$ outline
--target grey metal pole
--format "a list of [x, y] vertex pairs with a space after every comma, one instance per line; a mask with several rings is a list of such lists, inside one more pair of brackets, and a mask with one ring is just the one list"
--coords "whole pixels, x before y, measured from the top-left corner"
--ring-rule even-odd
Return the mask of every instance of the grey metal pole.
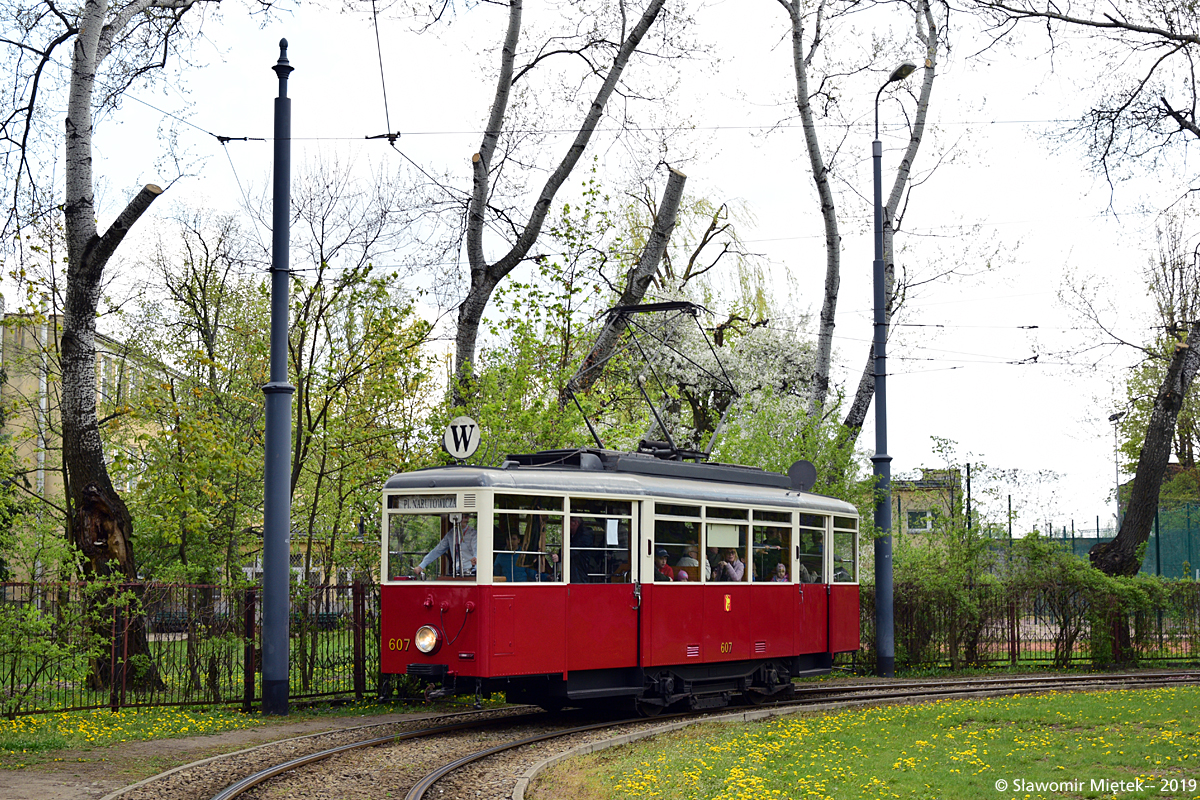
[[873, 271], [874, 293], [874, 328], [875, 418], [876, 440], [875, 453], [872, 457], [876, 490], [875, 524], [877, 536], [874, 542], [877, 675], [881, 677], [894, 677], [895, 652], [894, 643], [892, 537], [890, 457], [887, 453], [886, 373], [886, 339], [887, 335], [881, 162], [882, 146], [879, 136], [879, 97], [888, 84], [904, 79], [918, 68], [916, 64], [906, 61], [894, 69], [877, 93], [875, 100], [875, 137], [872, 144], [874, 209], [874, 252]]
[[1114, 432], [1114, 457], [1115, 479], [1115, 498], [1116, 512], [1114, 517], [1115, 521], [1115, 525], [1114, 538], [1119, 531], [1121, 526], [1120, 497], [1119, 462], [1118, 422], [1125, 416], [1127, 412], [1118, 412], [1109, 416], [1109, 421], [1113, 424]]
[[891, 527], [891, 512], [890, 457], [887, 453], [886, 376], [886, 324], [885, 269], [883, 247], [883, 223], [881, 166], [882, 144], [878, 137], [878, 94], [875, 106], [876, 125], [875, 138], [872, 144], [874, 208], [874, 259], [873, 263], [874, 315], [875, 433], [875, 453], [872, 457], [876, 490], [876, 503], [874, 519], [877, 534], [874, 542], [877, 676], [893, 678], [895, 661], [893, 604], [894, 598]]
[[291, 104], [287, 94], [287, 78], [293, 70], [287, 59], [287, 39], [280, 39], [280, 57], [273, 68], [279, 79], [279, 92], [274, 109], [274, 151], [270, 349], [270, 381], [263, 388], [265, 395], [265, 449], [263, 579], [263, 645], [262, 713], [272, 715], [287, 715], [289, 710], [290, 522], [291, 398], [295, 388], [288, 383], [290, 185]]

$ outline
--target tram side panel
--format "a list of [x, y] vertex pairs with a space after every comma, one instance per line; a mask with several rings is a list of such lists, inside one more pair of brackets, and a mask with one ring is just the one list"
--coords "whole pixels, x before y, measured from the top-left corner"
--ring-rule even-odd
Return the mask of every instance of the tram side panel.
[[570, 623], [567, 632], [567, 669], [572, 671], [637, 667], [638, 600], [634, 592], [634, 584], [573, 584], [568, 586], [568, 616]]
[[748, 583], [710, 583], [704, 585], [703, 617], [704, 633], [701, 661], [708, 662], [745, 660], [753, 657], [754, 648], [751, 635], [758, 622], [752, 618], [752, 592], [757, 588]]
[[491, 618], [492, 630], [489, 675], [497, 677], [561, 673], [566, 670], [565, 647], [568, 629], [566, 606], [567, 589], [564, 585], [542, 586], [518, 586], [499, 584], [488, 588], [492, 612]]
[[828, 652], [829, 617], [828, 586], [824, 584], [810, 584], [799, 585], [799, 602], [797, 606], [797, 654]]
[[829, 633], [830, 639], [828, 651], [834, 653], [857, 651], [860, 647], [860, 625], [859, 586], [855, 584], [834, 584], [830, 586], [829, 615]]
[[704, 617], [700, 586], [672, 586], [647, 583], [642, 585], [641, 631], [642, 639], [642, 667], [651, 667], [695, 663], [701, 663], [704, 637]]
[[796, 618], [798, 604], [796, 587], [792, 584], [764, 582], [754, 584], [750, 596], [749, 624], [743, 637], [748, 640], [749, 658], [781, 658], [796, 654], [797, 641]]

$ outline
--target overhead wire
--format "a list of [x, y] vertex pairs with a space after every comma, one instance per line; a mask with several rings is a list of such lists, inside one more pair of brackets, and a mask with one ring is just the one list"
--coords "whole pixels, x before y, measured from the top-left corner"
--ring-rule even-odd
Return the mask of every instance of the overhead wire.
[[388, 103], [385, 74], [383, 62], [378, 20], [376, 4], [376, 0], [371, 1], [373, 25], [377, 47], [377, 52], [380, 71], [382, 92], [383, 105], [385, 117], [386, 130], [391, 131], [390, 118]]

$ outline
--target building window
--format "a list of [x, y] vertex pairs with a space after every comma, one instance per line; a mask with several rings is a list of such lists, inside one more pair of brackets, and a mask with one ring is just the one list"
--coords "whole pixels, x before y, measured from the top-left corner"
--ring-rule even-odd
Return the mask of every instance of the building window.
[[932, 530], [933, 512], [929, 510], [921, 510], [917, 511], [909, 511], [907, 518], [908, 520], [907, 529], [911, 532], [927, 531]]

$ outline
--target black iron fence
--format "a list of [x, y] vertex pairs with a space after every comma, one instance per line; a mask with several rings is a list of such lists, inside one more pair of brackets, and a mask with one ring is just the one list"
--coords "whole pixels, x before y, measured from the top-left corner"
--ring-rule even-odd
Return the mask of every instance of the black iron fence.
[[[258, 706], [261, 682], [261, 611], [257, 588], [230, 589], [217, 586], [141, 584], [94, 588], [79, 584], [0, 583], [0, 713], [11, 715], [64, 710], [184, 704], [240, 705], [248, 711]], [[897, 582], [895, 589], [896, 664], [899, 668], [1016, 665], [1055, 667], [1084, 664], [1107, 667], [1124, 647], [1132, 659], [1143, 663], [1200, 662], [1200, 582], [1164, 580], [1151, 599], [1093, 595], [1077, 587], [1049, 584], [1014, 592], [1000, 584], [987, 584], [941, 598], [924, 587]], [[379, 586], [359, 584], [294, 591], [292, 598], [290, 696], [296, 700], [326, 697], [366, 697], [379, 693]], [[873, 663], [874, 611], [872, 586], [862, 588], [862, 649], [855, 660], [867, 668]]]
[[[953, 596], [938, 596], [920, 586], [897, 583], [894, 590], [894, 629], [897, 668], [1019, 665], [1052, 668], [1088, 665], [1102, 668], [1118, 663], [1200, 662], [1200, 583], [1193, 581], [1162, 581], [1156, 592], [1133, 595], [1097, 595], [1082, 587], [1054, 584], [1027, 587], [1018, 592], [999, 582], [956, 591]], [[873, 587], [863, 586], [861, 595], [862, 625], [860, 663], [874, 664], [875, 616]]]
[[[199, 585], [121, 584], [95, 589], [84, 584], [0, 583], [0, 713], [13, 714], [81, 709], [171, 705], [239, 704], [248, 711], [256, 706], [261, 690], [261, 612], [258, 589]], [[377, 585], [358, 584], [293, 590], [291, 624], [291, 698], [298, 699], [375, 694], [378, 685], [379, 593]]]

